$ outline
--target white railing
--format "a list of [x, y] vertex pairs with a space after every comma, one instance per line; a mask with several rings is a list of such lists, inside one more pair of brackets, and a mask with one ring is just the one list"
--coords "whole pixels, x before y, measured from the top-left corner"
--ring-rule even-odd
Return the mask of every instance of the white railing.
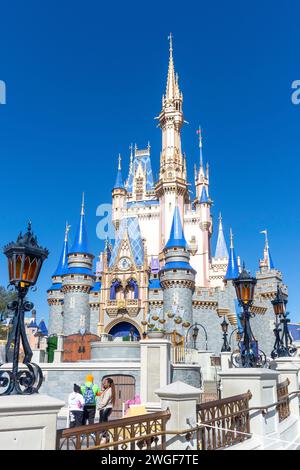
[[176, 346], [172, 348], [172, 362], [175, 364], [196, 364], [198, 363], [198, 359], [197, 350], [188, 348], [185, 348], [181, 346]]

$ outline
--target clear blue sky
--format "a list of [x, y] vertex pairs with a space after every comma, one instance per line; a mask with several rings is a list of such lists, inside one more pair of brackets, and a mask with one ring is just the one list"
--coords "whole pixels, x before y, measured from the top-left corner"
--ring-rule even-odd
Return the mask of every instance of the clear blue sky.
[[[299, 203], [300, 107], [291, 103], [291, 83], [300, 77], [299, 42], [300, 1], [279, 2], [269, 1], [187, 1], [115, 2], [85, 1], [19, 1], [1, 2], [0, 55], [0, 78], [7, 84], [7, 105], [0, 105], [1, 204], [0, 239], [2, 245], [14, 239], [30, 218], [40, 243], [48, 247], [51, 252], [41, 272], [37, 292], [31, 296], [37, 308], [39, 318], [48, 316], [46, 293], [60, 253], [66, 218], [72, 225], [71, 236], [77, 224], [82, 190], [86, 193], [86, 210], [90, 244], [95, 254], [99, 253], [103, 243], [96, 237], [96, 209], [99, 204], [111, 201], [111, 188], [115, 178], [117, 155], [120, 151], [128, 163], [128, 147], [131, 141], [142, 147], [151, 142], [153, 168], [158, 171], [161, 134], [153, 119], [161, 110], [161, 96], [165, 88], [168, 59], [168, 33], [173, 32], [175, 62], [184, 96], [185, 119], [190, 123], [183, 130], [183, 146], [188, 158], [189, 178], [193, 181], [193, 164], [198, 161], [196, 129], [200, 122], [204, 135], [204, 157], [210, 162], [211, 194], [214, 201], [213, 213], [215, 222], [221, 209], [226, 233], [233, 227], [237, 252], [252, 272], [256, 271], [263, 248], [263, 236], [258, 232], [267, 227], [274, 264], [284, 273], [284, 280], [289, 286], [289, 308], [293, 320], [300, 320], [299, 295], [299, 242], [300, 220]], [[0, 257], [0, 284], [7, 284], [6, 260], [3, 253]]]

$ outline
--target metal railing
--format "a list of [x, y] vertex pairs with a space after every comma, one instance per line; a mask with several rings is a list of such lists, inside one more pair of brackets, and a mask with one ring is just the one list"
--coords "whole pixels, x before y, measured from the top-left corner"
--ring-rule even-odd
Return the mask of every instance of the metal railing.
[[198, 450], [214, 450], [229, 447], [241, 442], [251, 437], [250, 432], [249, 401], [252, 396], [250, 390], [247, 393], [223, 399], [200, 404], [197, 405], [197, 416], [200, 427], [199, 431]]
[[170, 410], [160, 412], [115, 420], [105, 423], [83, 426], [59, 430], [57, 431], [56, 450], [141, 450], [164, 450], [166, 445], [166, 423], [170, 417]]
[[288, 387], [290, 383], [289, 379], [287, 379], [283, 382], [278, 384], [277, 387], [277, 398], [278, 402], [280, 402], [277, 406], [278, 413], [279, 417], [279, 422], [281, 422], [285, 419], [290, 415], [290, 410], [289, 403], [290, 401], [289, 396]]

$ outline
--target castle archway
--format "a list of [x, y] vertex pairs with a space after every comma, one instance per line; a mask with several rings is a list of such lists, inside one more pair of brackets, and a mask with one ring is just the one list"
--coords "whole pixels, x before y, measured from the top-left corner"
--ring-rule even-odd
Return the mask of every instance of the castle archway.
[[105, 328], [105, 332], [112, 335], [114, 337], [129, 337], [132, 330], [133, 334], [133, 335], [136, 340], [142, 338], [142, 332], [139, 325], [137, 323], [130, 319], [126, 318], [126, 319], [122, 318], [122, 319], [115, 320], [109, 323]]

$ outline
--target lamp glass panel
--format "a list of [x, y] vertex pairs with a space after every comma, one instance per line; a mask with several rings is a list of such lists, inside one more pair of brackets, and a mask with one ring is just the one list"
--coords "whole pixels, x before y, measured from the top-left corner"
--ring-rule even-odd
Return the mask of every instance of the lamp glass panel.
[[16, 261], [16, 279], [20, 279], [21, 277], [22, 260], [22, 255], [18, 255]]

